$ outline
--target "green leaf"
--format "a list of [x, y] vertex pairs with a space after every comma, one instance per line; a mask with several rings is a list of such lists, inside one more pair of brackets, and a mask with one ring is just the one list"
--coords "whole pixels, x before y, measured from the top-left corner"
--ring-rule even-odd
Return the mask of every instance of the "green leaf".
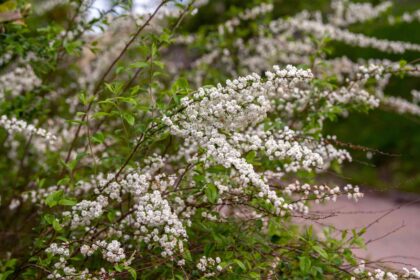
[[208, 184], [206, 189], [205, 191], [206, 197], [207, 195], [208, 200], [210, 203], [214, 203], [217, 202], [219, 196], [217, 187], [213, 184]]
[[244, 263], [241, 261], [237, 259], [232, 260], [244, 271], [246, 271], [246, 267]]
[[342, 255], [344, 256], [345, 260], [349, 263], [353, 265], [357, 265], [357, 262], [353, 255], [353, 254], [350, 249], [346, 248], [345, 248]]
[[118, 66], [116, 69], [116, 73], [117, 75], [121, 73], [125, 70], [125, 67], [121, 66]]
[[88, 102], [87, 101], [85, 93], [83, 93], [83, 92], [79, 94], [79, 98], [83, 105], [87, 105]]
[[97, 132], [96, 134], [92, 136], [93, 143], [94, 142], [100, 144], [102, 144], [104, 142], [105, 138], [104, 134], [100, 132]]
[[309, 271], [311, 267], [311, 261], [308, 257], [304, 256], [301, 256], [303, 257], [299, 257], [299, 266], [301, 271], [305, 273], [309, 272]]
[[107, 116], [110, 116], [111, 114], [107, 112], [103, 112], [101, 111], [102, 112], [97, 112], [92, 115], [95, 119]]
[[64, 199], [61, 199], [58, 203], [59, 205], [68, 206], [73, 206], [77, 204], [77, 201], [76, 200], [63, 198]]
[[66, 185], [70, 182], [70, 178], [68, 177], [66, 177], [62, 179], [57, 182], [57, 185]]
[[177, 274], [176, 273], [175, 278], [180, 280], [184, 280], [184, 279], [183, 275], [179, 274]]
[[128, 113], [124, 113], [126, 114], [123, 114], [123, 118], [127, 121], [128, 124], [132, 126], [133, 124], [134, 126], [135, 121], [135, 117], [132, 115]]
[[322, 257], [326, 259], [328, 259], [328, 253], [322, 248], [318, 246], [314, 246], [313, 249]]
[[59, 190], [59, 191], [54, 192], [48, 196], [45, 200], [45, 204], [49, 206], [49, 207], [53, 207], [56, 206], [61, 199], [63, 195], [63, 190]]
[[159, 38], [161, 42], [168, 43], [170, 43], [170, 36], [167, 32], [163, 32], [160, 36]]
[[249, 275], [252, 279], [261, 279], [261, 275], [255, 272], [250, 272]]
[[159, 61], [153, 61], [153, 64], [160, 68], [160, 69], [164, 69], [165, 65], [163, 62]]
[[113, 210], [111, 210], [111, 211], [107, 213], [107, 217], [110, 222], [114, 222], [116, 217], [116, 212]]
[[[112, 93], [115, 95], [119, 95], [122, 91], [124, 87], [124, 85], [120, 82], [115, 82], [111, 84], [107, 83], [105, 83], [105, 87]], [[105, 102], [103, 101], [99, 102], [101, 103]], [[106, 100], [104, 101], [108, 101], [110, 100]]]
[[251, 151], [247, 153], [246, 157], [246, 161], [251, 164], [252, 164], [256, 156], [256, 152], [255, 151]]
[[55, 231], [58, 232], [62, 232], [63, 230], [63, 229], [58, 220], [56, 219], [54, 219], [52, 223], [52, 225]]
[[145, 68], [149, 66], [149, 63], [141, 61], [142, 62], [137, 62], [130, 64], [130, 68]]
[[49, 224], [52, 224], [55, 219], [55, 217], [51, 214], [47, 214], [43, 216], [44, 220]]
[[81, 41], [77, 40], [76, 41], [66, 42], [64, 43], [64, 47], [67, 52], [67, 53], [72, 55], [77, 53], [79, 49], [82, 45], [83, 43]]
[[172, 84], [171, 89], [171, 90], [173, 94], [181, 92], [187, 93], [189, 88], [189, 84], [187, 80], [184, 78], [179, 78]]
[[119, 100], [123, 102], [128, 103], [133, 105], [137, 105], [138, 104], [137, 100], [131, 97], [118, 97], [118, 101]]
[[124, 269], [125, 268], [121, 265], [119, 264], [115, 264], [117, 265], [114, 265], [114, 269], [118, 272], [122, 272]]
[[352, 239], [351, 244], [354, 244], [361, 248], [364, 248], [365, 247], [365, 243], [363, 238], [361, 237], [356, 237]]
[[77, 164], [79, 160], [80, 159], [75, 158], [77, 159], [72, 160], [66, 164], [65, 165], [69, 171], [73, 171], [77, 165]]
[[10, 270], [0, 273], [0, 280], [6, 280], [8, 277], [9, 276], [14, 273], [14, 270]]
[[192, 262], [190, 261], [192, 261], [192, 256], [189, 250], [188, 249], [184, 249], [184, 255], [183, 255], [185, 260], [188, 261]]
[[137, 273], [135, 269], [131, 267], [126, 267], [125, 269], [129, 272], [132, 278], [132, 279], [136, 280], [137, 278]]
[[[0, 12], [6, 12], [14, 10], [18, 7], [17, 6], [16, 0], [9, 0], [1, 4], [0, 5]], [[1, 2], [3, 2], [2, 0]]]

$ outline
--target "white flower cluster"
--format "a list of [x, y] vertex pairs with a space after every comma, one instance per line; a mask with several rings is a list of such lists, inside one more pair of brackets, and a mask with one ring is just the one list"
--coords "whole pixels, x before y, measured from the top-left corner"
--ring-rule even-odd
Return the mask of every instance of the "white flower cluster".
[[223, 129], [227, 132], [238, 132], [251, 125], [255, 125], [265, 118], [267, 112], [273, 109], [269, 98], [276, 98], [276, 92], [293, 86], [299, 83], [312, 78], [312, 73], [308, 70], [303, 70], [289, 65], [284, 70], [275, 65], [274, 72], [266, 72], [267, 79], [263, 79], [255, 73], [232, 81], [228, 80], [225, 87], [221, 85], [210, 88], [200, 88], [191, 98], [187, 97], [181, 100], [185, 110], [180, 114], [176, 114], [173, 118], [164, 117], [163, 122], [169, 126], [172, 134], [186, 138], [207, 150], [203, 160], [209, 164], [213, 160], [227, 168], [232, 167], [238, 173], [244, 187], [250, 184], [259, 189], [259, 197], [268, 199], [275, 205], [277, 214], [283, 213], [282, 208], [286, 207], [282, 198], [277, 197], [276, 193], [270, 189], [267, 183], [241, 155], [239, 148], [229, 142], [230, 137], [219, 131]]
[[369, 93], [360, 86], [360, 84], [355, 83], [348, 87], [341, 87], [336, 91], [324, 91], [324, 95], [328, 100], [331, 105], [336, 104], [364, 104], [371, 108], [375, 108], [379, 106], [380, 100], [375, 96]]
[[13, 198], [9, 204], [9, 209], [13, 211], [14, 210], [20, 206], [21, 205], [21, 201], [19, 199]]
[[[92, 178], [92, 182], [81, 182], [77, 184], [82, 190], [77, 192], [84, 195], [93, 194], [96, 198], [92, 200], [83, 200], [72, 207], [71, 211], [63, 211], [63, 227], [69, 227], [73, 233], [72, 238], [80, 240], [80, 253], [87, 257], [92, 256], [98, 249], [102, 254], [103, 258], [112, 263], [123, 262], [127, 264], [132, 261], [126, 259], [125, 248], [134, 248], [140, 244], [146, 243], [149, 249], [154, 248], [160, 248], [162, 257], [179, 258], [177, 253], [182, 253], [184, 249], [184, 244], [187, 240], [187, 235], [184, 224], [191, 224], [189, 219], [195, 210], [187, 206], [181, 197], [176, 196], [172, 206], [166, 192], [175, 185], [176, 175], [156, 174], [166, 165], [165, 158], [153, 155], [144, 160], [145, 166], [140, 170], [131, 169], [121, 175], [121, 179], [117, 180], [113, 172], [106, 175], [100, 174]], [[114, 210], [115, 205], [124, 201], [129, 196], [132, 203], [126, 212]], [[103, 214], [114, 211], [116, 219], [109, 223], [109, 217]], [[75, 195], [74, 191], [65, 188], [66, 193]], [[66, 264], [69, 260], [65, 258], [62, 263]], [[98, 233], [100, 225], [105, 227]], [[103, 219], [107, 219], [106, 224], [102, 224]]]
[[310, 201], [314, 201], [318, 204], [322, 202], [326, 202], [331, 201], [336, 202], [338, 195], [347, 195], [348, 199], [352, 199], [357, 202], [361, 198], [363, 197], [363, 193], [361, 193], [358, 186], [353, 187], [353, 186], [349, 184], [343, 187], [342, 190], [338, 185], [332, 188], [324, 184], [320, 185], [316, 185], [302, 184], [298, 181], [294, 182], [296, 183], [291, 183], [284, 189], [284, 193], [290, 196], [299, 196], [297, 200], [291, 203], [290, 204], [293, 210], [305, 214], [309, 214], [309, 208], [307, 204]]
[[388, 23], [392, 25], [400, 22], [411, 23], [417, 21], [419, 22], [420, 20], [420, 10], [416, 10], [412, 12], [404, 12], [401, 16], [397, 17], [390, 15], [388, 18]]
[[49, 275], [48, 273], [47, 279], [68, 280], [83, 280], [87, 279], [96, 280], [102, 279], [104, 278], [99, 278], [93, 277], [89, 273], [88, 269], [86, 269], [79, 271], [75, 268], [71, 266], [68, 266], [67, 263], [64, 258], [60, 258], [59, 262], [54, 263], [54, 269]]
[[142, 240], [151, 247], [155, 244], [157, 244], [164, 250], [160, 253], [164, 257], [169, 257], [174, 255], [176, 251], [183, 252], [183, 243], [187, 237], [186, 230], [176, 214], [172, 212], [169, 202], [165, 199], [163, 199], [159, 191], [155, 190], [152, 194], [148, 193], [138, 198], [137, 202], [134, 206], [134, 213], [122, 221], [122, 225], [136, 229], [135, 235], [139, 235], [141, 240]]
[[30, 91], [40, 86], [42, 82], [36, 75], [31, 66], [28, 64], [24, 66], [18, 66], [13, 69], [9, 71], [5, 74], [0, 76], [0, 99], [4, 99], [6, 95], [9, 94], [13, 97], [15, 97], [22, 93]]
[[218, 30], [219, 34], [224, 35], [226, 31], [226, 33], [233, 33], [236, 27], [240, 25], [241, 21], [250, 20], [254, 19], [261, 15], [266, 14], [272, 11], [274, 6], [270, 3], [263, 3], [261, 4], [245, 10], [234, 18], [230, 19], [222, 24], [218, 25]]
[[292, 172], [301, 169], [311, 170], [317, 167], [321, 168], [324, 163], [322, 156], [313, 150], [317, 148], [312, 143], [304, 141], [298, 141], [298, 133], [286, 127], [282, 130], [274, 132], [264, 130], [262, 125], [257, 127], [257, 128], [248, 130], [243, 133], [234, 133], [231, 142], [234, 147], [239, 147], [242, 152], [245, 152], [261, 150], [267, 155], [270, 160], [278, 159], [279, 160], [288, 159], [292, 161], [284, 165], [284, 170], [287, 172]]
[[76, 228], [80, 226], [89, 226], [93, 220], [102, 216], [104, 209], [108, 204], [108, 200], [105, 196], [100, 195], [93, 201], [84, 200], [80, 202], [72, 207], [72, 212], [65, 212], [63, 216], [71, 216], [71, 220], [70, 224], [71, 228]]
[[319, 38], [329, 37], [336, 41], [340, 41], [353, 46], [374, 48], [385, 52], [396, 53], [403, 53], [406, 51], [420, 51], [420, 45], [407, 42], [393, 41], [371, 37], [361, 34], [348, 31], [329, 24], [325, 24], [314, 20], [299, 20], [295, 18], [293, 18], [286, 20], [281, 19], [270, 22], [270, 28], [272, 32], [277, 33], [283, 30], [290, 29], [307, 32]]
[[56, 136], [41, 128], [37, 128], [33, 125], [26, 122], [22, 120], [19, 120], [14, 117], [13, 116], [10, 120], [7, 116], [3, 115], [0, 118], [0, 126], [4, 128], [9, 134], [20, 133], [25, 134], [23, 135], [29, 136], [33, 135], [42, 137], [46, 139], [50, 144], [54, 144], [56, 140]]
[[[364, 260], [363, 260], [359, 263], [358, 267], [353, 270], [354, 274], [358, 275], [367, 276], [367, 279], [372, 280], [387, 280], [410, 279], [420, 279], [420, 271], [416, 268], [412, 268], [412, 270], [406, 269], [408, 268], [403, 268], [403, 273], [399, 273], [387, 271], [382, 270], [384, 269], [377, 268], [372, 271], [368, 270], [367, 268]], [[356, 279], [355, 277], [351, 277], [352, 280]]]
[[420, 270], [416, 268], [413, 268], [410, 270], [406, 268], [403, 268], [404, 273], [403, 276], [405, 278], [411, 278], [409, 277], [416, 279], [420, 279]]
[[54, 269], [47, 277], [47, 279], [58, 279], [62, 280], [81, 279], [79, 280], [86, 279], [97, 279], [95, 278], [90, 278], [88, 269], [86, 269], [79, 271], [75, 268], [67, 265], [67, 260], [70, 256], [69, 244], [65, 242], [62, 247], [56, 243], [53, 243], [44, 251], [60, 258], [55, 262], [53, 267]]
[[[369, 108], [376, 108], [379, 104], [379, 99], [374, 95], [370, 94], [363, 88], [367, 80], [359, 78], [358, 80], [351, 82], [334, 90], [332, 89], [319, 89], [316, 87], [305, 86], [307, 87], [295, 87], [292, 89], [279, 92], [279, 99], [276, 100], [276, 109], [280, 113], [282, 120], [296, 120], [304, 112], [319, 112], [323, 111], [327, 112], [334, 109], [338, 104], [344, 111], [347, 105], [363, 105]], [[325, 115], [320, 115], [318, 119], [319, 124], [322, 125], [325, 119]]]
[[[45, 200], [48, 196], [57, 191], [62, 191], [66, 194], [73, 197], [79, 197], [83, 194], [87, 193], [95, 187], [93, 181], [95, 184], [97, 179], [92, 179], [93, 182], [85, 181], [79, 181], [75, 184], [75, 188], [70, 188], [64, 185], [55, 185], [42, 188], [38, 188], [29, 190], [24, 192], [20, 195], [20, 199], [15, 199], [13, 203], [16, 203], [16, 200], [19, 204], [22, 202], [29, 202], [32, 204], [41, 204], [45, 203]], [[102, 174], [99, 174], [97, 177], [101, 178]], [[9, 206], [12, 207], [12, 202]]]
[[56, 243], [52, 243], [46, 250], [47, 253], [52, 253], [50, 254], [57, 255], [66, 257], [70, 256], [70, 252], [68, 248], [68, 245], [60, 246]]
[[392, 6], [392, 1], [385, 1], [376, 6], [375, 6], [370, 3], [353, 3], [346, 0], [335, 0], [331, 2], [331, 7], [334, 12], [329, 18], [330, 23], [339, 26], [346, 26], [354, 23], [358, 23], [367, 21], [378, 17]]
[[382, 98], [381, 102], [387, 107], [401, 114], [409, 114], [420, 117], [420, 106], [414, 103], [412, 103], [402, 98], [398, 97], [388, 96], [390, 97], [386, 97]]
[[413, 103], [420, 103], [420, 91], [416, 90], [412, 90], [411, 93], [413, 101]]
[[202, 256], [196, 266], [201, 272], [205, 273], [204, 277], [211, 277], [215, 275], [217, 271], [218, 272], [222, 271], [224, 269], [220, 266], [221, 260], [218, 256], [214, 259], [210, 257]]
[[307, 37], [302, 38], [299, 40], [290, 40], [291, 35], [288, 31], [280, 34], [272, 34], [272, 36], [266, 36], [262, 34], [255, 38], [252, 38], [245, 44], [242, 39], [237, 39], [236, 46], [238, 50], [239, 61], [242, 67], [250, 71], [250, 70], [254, 71], [263, 70], [274, 63], [279, 63], [292, 64], [296, 65], [301, 64], [309, 64], [310, 62], [308, 58], [309, 55], [316, 52], [316, 45]]
[[109, 243], [103, 240], [101, 241], [97, 241], [95, 245], [103, 250], [102, 251], [103, 258], [112, 263], [118, 263], [124, 260], [125, 260], [126, 256], [120, 242], [116, 240], [113, 240]]
[[361, 66], [369, 67], [369, 65], [374, 65], [383, 69], [385, 69], [389, 72], [397, 73], [399, 71], [403, 71], [406, 75], [411, 76], [418, 77], [420, 73], [420, 66], [415, 64], [413, 65], [410, 64], [402, 66], [399, 61], [393, 61], [385, 59], [369, 59], [367, 60], [359, 59], [355, 62], [344, 56], [324, 61], [325, 63], [318, 66], [316, 70], [322, 73], [330, 75], [335, 75], [340, 81], [344, 80], [344, 77], [354, 77], [359, 71], [360, 73]]
[[48, 196], [54, 192], [65, 189], [65, 186], [60, 185], [62, 186], [51, 186], [47, 188], [41, 188], [27, 191], [22, 193], [20, 197], [22, 202], [26, 202], [28, 201], [32, 204], [43, 203]]
[[0, 56], [0, 66], [2, 66], [8, 63], [12, 60], [13, 56], [13, 52], [9, 51], [5, 53]]

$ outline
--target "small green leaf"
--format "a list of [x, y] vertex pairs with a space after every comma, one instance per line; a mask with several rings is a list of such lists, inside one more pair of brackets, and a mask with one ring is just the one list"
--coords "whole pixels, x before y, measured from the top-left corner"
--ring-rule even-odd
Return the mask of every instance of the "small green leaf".
[[207, 197], [209, 202], [212, 203], [218, 202], [217, 201], [219, 196], [217, 187], [213, 184], [208, 184], [207, 189], [206, 187], [205, 193]]
[[176, 273], [175, 278], [180, 280], [184, 280], [184, 279], [183, 275], [179, 274], [177, 274]]
[[130, 274], [132, 278], [132, 279], [136, 280], [137, 278], [137, 273], [135, 269], [131, 267], [126, 267], [126, 269]]
[[244, 271], [246, 271], [246, 267], [244, 263], [241, 261], [237, 259], [232, 260]]
[[66, 177], [62, 179], [57, 182], [57, 185], [66, 185], [70, 182], [70, 178], [68, 177]]
[[62, 232], [63, 230], [63, 229], [58, 220], [56, 219], [54, 219], [52, 223], [52, 225], [55, 231], [58, 232]]
[[44, 220], [49, 224], [52, 224], [55, 219], [55, 217], [51, 214], [47, 214], [43, 216]]
[[137, 62], [130, 64], [130, 67], [133, 68], [145, 68], [149, 66], [149, 63], [145, 62]]
[[255, 272], [250, 272], [249, 275], [252, 279], [261, 279], [261, 275]]
[[116, 217], [116, 212], [113, 210], [107, 213], [107, 217], [110, 222], [114, 222]]
[[255, 151], [251, 151], [249, 152], [248, 152], [246, 156], [246, 160], [247, 162], [252, 164], [256, 156], [256, 152]]
[[313, 249], [322, 257], [326, 259], [328, 259], [328, 253], [322, 248], [318, 246], [314, 246]]
[[94, 142], [100, 144], [102, 144], [104, 142], [105, 138], [104, 134], [100, 132], [97, 132], [96, 134], [92, 136], [93, 143]]
[[82, 45], [83, 43], [79, 40], [75, 40], [77, 41], [65, 42], [63, 45], [68, 54], [74, 54], [78, 53], [79, 49]]
[[83, 92], [79, 94], [79, 98], [83, 105], [87, 105], [87, 101], [85, 93], [84, 94]]
[[45, 205], [46, 203], [49, 207], [53, 207], [56, 206], [61, 199], [63, 195], [63, 191], [61, 190], [54, 192], [48, 196], [45, 200]]
[[18, 7], [17, 6], [16, 0], [10, 0], [6, 1], [1, 1], [2, 3], [0, 5], [0, 12], [6, 12], [14, 10]]
[[123, 117], [127, 122], [127, 123], [131, 125], [131, 126], [134, 125], [135, 121], [135, 120], [134, 116], [128, 113], [125, 113], [123, 116]]
[[125, 268], [121, 265], [119, 264], [115, 264], [117, 265], [114, 265], [114, 269], [118, 272], [122, 272], [124, 269]]
[[77, 204], [77, 201], [76, 200], [63, 198], [64, 199], [61, 199], [58, 203], [59, 205], [68, 206], [73, 206]]
[[309, 272], [311, 265], [311, 261], [308, 257], [304, 256], [300, 257], [299, 258], [299, 266], [301, 271], [305, 273]]
[[13, 270], [10, 270], [0, 273], [0, 280], [6, 280], [8, 277], [9, 276], [15, 272]]

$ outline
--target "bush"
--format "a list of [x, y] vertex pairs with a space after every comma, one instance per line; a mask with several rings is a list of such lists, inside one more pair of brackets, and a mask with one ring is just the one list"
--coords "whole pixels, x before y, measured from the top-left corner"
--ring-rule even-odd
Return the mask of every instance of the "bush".
[[[321, 218], [310, 211], [311, 203], [333, 203], [340, 195], [356, 201], [364, 197], [357, 185], [320, 184], [317, 176], [329, 172], [341, 173], [341, 165], [352, 160], [349, 150], [378, 153], [373, 149], [350, 144], [324, 132], [330, 122], [340, 122], [351, 113], [365, 114], [378, 107], [418, 117], [420, 113], [418, 92], [413, 90], [413, 101], [385, 94], [384, 90], [391, 77], [418, 77], [420, 68], [415, 61], [365, 58], [355, 61], [337, 54], [337, 50], [365, 48], [396, 55], [420, 52], [420, 44], [382, 39], [350, 31], [352, 27], [378, 20], [392, 25], [419, 20], [418, 10], [398, 16], [390, 14], [391, 2], [376, 5], [334, 1], [319, 11], [301, 11], [290, 17], [276, 14], [276, 2], [234, 3], [195, 1], [182, 4], [165, 0], [157, 4], [149, 14], [133, 14], [127, 1], [114, 1], [104, 10], [94, 13], [93, 1], [48, 1], [37, 3], [9, 0], [0, 5], [0, 138], [1, 210], [0, 279], [7, 279], [335, 279], [379, 279], [420, 278], [420, 272], [415, 268], [398, 272], [355, 256], [354, 249], [365, 248], [363, 237], [365, 230], [340, 231], [327, 227], [320, 232], [296, 222], [296, 218], [304, 218], [310, 224]], [[215, 22], [212, 11], [222, 12], [226, 20]]]

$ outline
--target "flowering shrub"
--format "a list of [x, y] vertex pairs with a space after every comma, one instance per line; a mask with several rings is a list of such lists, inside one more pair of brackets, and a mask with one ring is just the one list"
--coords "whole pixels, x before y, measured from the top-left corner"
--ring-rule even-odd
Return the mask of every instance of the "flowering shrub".
[[[311, 204], [332, 203], [341, 195], [356, 202], [364, 197], [358, 186], [319, 183], [316, 175], [338, 170], [341, 164], [352, 160], [350, 147], [324, 132], [325, 122], [338, 120], [354, 112], [366, 112], [381, 107], [403, 114], [420, 115], [418, 90], [412, 89], [413, 101], [384, 94], [384, 89], [392, 76], [420, 76], [420, 68], [415, 62], [369, 59], [353, 61], [346, 57], [327, 57], [330, 40], [402, 55], [409, 51], [420, 52], [420, 45], [371, 37], [349, 31], [348, 26], [373, 20], [392, 8], [391, 1], [377, 5], [332, 1], [330, 14], [304, 11], [288, 18], [271, 18], [275, 5], [269, 2], [256, 3], [236, 12], [229, 20], [186, 33], [183, 24], [194, 19], [209, 3], [198, 1], [182, 3], [166, 0], [159, 2], [150, 13], [136, 14], [125, 1], [114, 1], [104, 10], [93, 14], [95, 0], [46, 1], [40, 4], [9, 0], [0, 5], [0, 136], [1, 212], [0, 279], [203, 279], [420, 279], [420, 272], [415, 267], [395, 271], [357, 257], [352, 250], [365, 247], [363, 239], [364, 230], [342, 231], [326, 228], [320, 234], [311, 227], [297, 224], [295, 218], [304, 218], [310, 223], [318, 218], [311, 211]], [[389, 16], [389, 23], [417, 21], [419, 12], [406, 13], [401, 17]]]

